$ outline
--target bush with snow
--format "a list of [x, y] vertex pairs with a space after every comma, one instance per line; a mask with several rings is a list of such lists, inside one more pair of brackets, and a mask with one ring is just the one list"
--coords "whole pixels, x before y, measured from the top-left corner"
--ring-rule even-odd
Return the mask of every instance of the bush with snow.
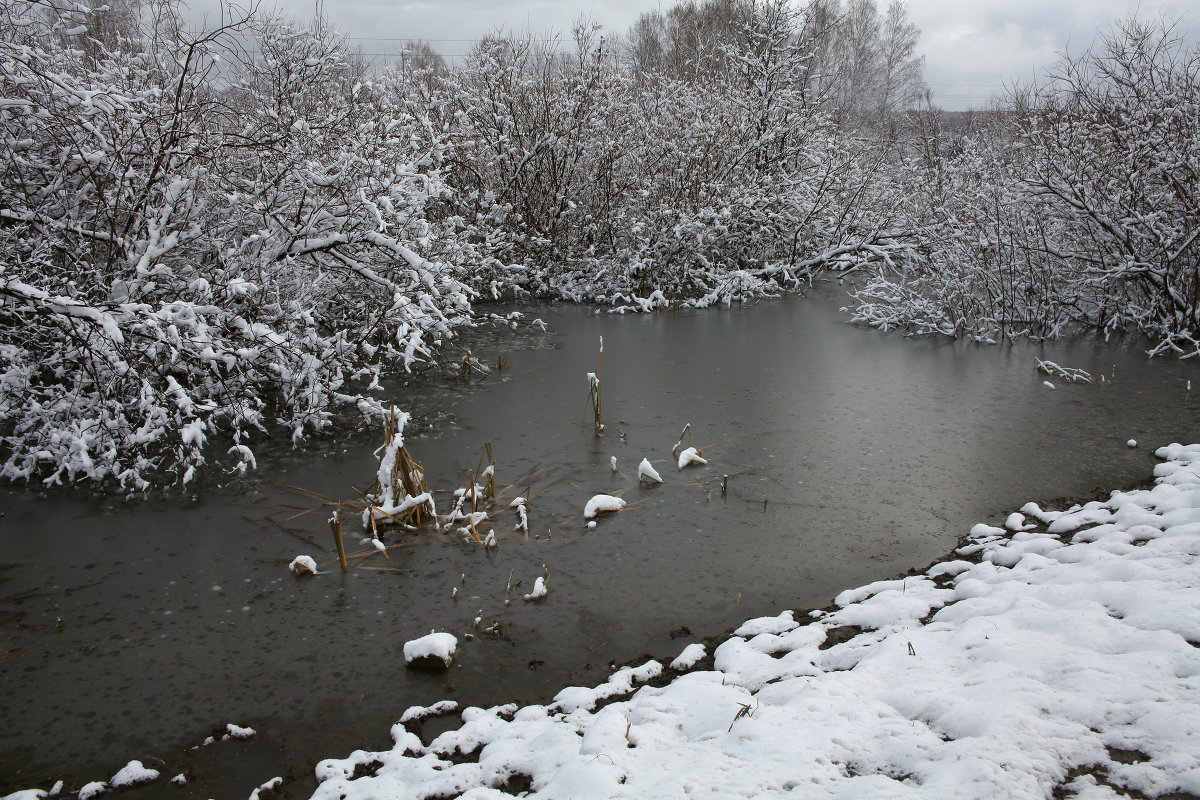
[[[388, 369], [412, 369], [471, 318], [471, 294], [454, 266], [429, 259], [453, 255], [453, 237], [427, 211], [446, 191], [440, 175], [443, 147], [440, 136], [393, 84], [372, 82], [355, 73], [345, 41], [323, 28], [299, 29], [268, 20], [238, 19], [219, 29], [188, 35], [167, 4], [153, 29], [132, 31], [113, 49], [83, 34], [63, 34], [67, 23], [86, 29], [90, 13], [79, 9], [48, 23], [38, 3], [16, 1], [2, 8], [5, 19], [23, 24], [0, 26], [0, 139], [0, 301], [0, 416], [5, 437], [0, 477], [51, 484], [87, 480], [141, 490], [162, 483], [190, 483], [211, 460], [238, 471], [254, 466], [253, 440], [262, 434], [285, 432], [296, 441], [331, 427], [340, 408], [378, 419], [383, 409], [371, 393]], [[254, 37], [257, 56], [223, 65], [226, 91], [210, 90], [219, 51], [233, 45], [234, 36]]]
[[914, 143], [920, 156], [905, 160], [892, 179], [909, 200], [901, 209], [918, 246], [893, 258], [872, 261], [867, 281], [854, 293], [853, 319], [880, 328], [992, 341], [1021, 336], [1054, 337], [1076, 328], [1140, 332], [1151, 338], [1153, 354], [1200, 355], [1200, 304], [1195, 266], [1200, 255], [1200, 201], [1191, 188], [1200, 178], [1200, 49], [1188, 44], [1168, 21], [1143, 22], [1130, 17], [1081, 55], [1065, 56], [1031, 96], [1014, 95], [1011, 112], [995, 115], [968, 135], [942, 134], [930, 108], [924, 133]]

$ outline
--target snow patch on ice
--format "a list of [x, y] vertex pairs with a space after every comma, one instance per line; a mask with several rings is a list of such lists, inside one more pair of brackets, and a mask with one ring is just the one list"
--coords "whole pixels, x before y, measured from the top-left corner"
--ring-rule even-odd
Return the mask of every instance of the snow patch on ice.
[[289, 570], [298, 576], [304, 574], [314, 574], [318, 573], [316, 561], [311, 557], [307, 555], [298, 555], [289, 564]]
[[655, 469], [647, 458], [643, 458], [638, 467], [638, 474], [639, 480], [648, 480], [662, 484], [663, 480], [660, 475]]
[[585, 519], [593, 519], [601, 513], [612, 512], [618, 511], [626, 505], [626, 501], [618, 497], [605, 494], [600, 494], [592, 497], [585, 506], [584, 513]]
[[157, 780], [160, 774], [157, 770], [144, 767], [140, 760], [132, 760], [112, 777], [108, 783], [113, 788], [123, 788], [151, 782]]
[[223, 740], [232, 739], [249, 739], [257, 734], [254, 728], [240, 726], [229, 722], [226, 726], [227, 733], [223, 736]]
[[524, 594], [524, 600], [529, 601], [534, 601], [543, 598], [547, 595], [547, 587], [545, 578], [540, 576], [535, 580], [534, 589], [528, 594]]
[[261, 793], [275, 790], [284, 783], [282, 776], [276, 776], [253, 790], [249, 796], [249, 800], [259, 800]]
[[90, 800], [108, 791], [108, 783], [101, 781], [93, 781], [84, 785], [79, 791], [77, 796], [79, 800]]
[[452, 634], [445, 632], [431, 632], [430, 634], [406, 642], [403, 647], [403, 652], [406, 664], [411, 664], [436, 660], [441, 662], [448, 667], [457, 651], [457, 638]]
[[688, 447], [680, 452], [678, 458], [678, 469], [682, 469], [691, 464], [706, 464], [709, 462], [699, 454], [701, 452], [694, 447]]

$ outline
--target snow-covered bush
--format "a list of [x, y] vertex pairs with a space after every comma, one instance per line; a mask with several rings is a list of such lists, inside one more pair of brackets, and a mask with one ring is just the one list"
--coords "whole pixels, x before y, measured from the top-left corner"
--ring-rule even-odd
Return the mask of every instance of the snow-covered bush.
[[739, 300], [793, 287], [812, 270], [837, 260], [871, 259], [898, 245], [879, 186], [887, 143], [843, 136], [826, 114], [811, 63], [814, 49], [821, 45], [819, 12], [779, 1], [738, 3], [722, 34], [704, 47], [704, 69], [637, 73], [623, 67], [619, 55], [593, 28], [575, 30], [578, 55], [566, 59], [530, 37], [496, 36], [481, 42], [462, 67], [444, 76], [433, 100], [453, 134], [447, 158], [452, 205], [475, 252], [475, 286], [490, 297], [506, 292], [613, 304], [622, 309], [646, 310], [680, 304], [703, 306]]
[[1063, 58], [1042, 95], [1040, 113], [1033, 115], [1021, 133], [1032, 154], [1030, 170], [1021, 176], [1024, 186], [1052, 219], [1056, 229], [1050, 243], [1053, 258], [1065, 269], [1078, 272], [1080, 282], [1097, 288], [1103, 299], [1091, 314], [1094, 324], [1104, 330], [1136, 328], [1156, 340], [1155, 351], [1200, 355], [1200, 187], [1200, 47], [1190, 46], [1162, 20], [1150, 23], [1130, 19], [1119, 25], [1094, 48], [1078, 58]]
[[[251, 436], [284, 429], [296, 440], [332, 424], [334, 408], [349, 407], [377, 416], [382, 407], [367, 394], [391, 363], [411, 368], [470, 318], [470, 292], [450, 267], [427, 260], [443, 254], [441, 224], [427, 220], [426, 207], [442, 193], [438, 138], [390, 86], [353, 81], [346, 46], [320, 25], [308, 30], [246, 19], [195, 36], [184, 33], [173, 5], [156, 4], [149, 28], [134, 30], [111, 47], [88, 37], [85, 11], [46, 23], [40, 4], [7, 0], [0, 16], [32, 24], [6, 27], [0, 37], [0, 337], [0, 417], [4, 478], [59, 483], [84, 479], [142, 489], [158, 483], [189, 482], [214, 453], [239, 470], [254, 465]], [[215, 83], [218, 48], [236, 49], [232, 34], [257, 36], [257, 59], [223, 66], [222, 85]]]
[[933, 158], [913, 158], [894, 180], [908, 198], [907, 213], [919, 243], [902, 261], [877, 261], [868, 282], [855, 293], [854, 319], [877, 327], [987, 339], [1019, 336], [1054, 337], [1073, 327], [1105, 331], [1135, 330], [1152, 338], [1152, 353], [1200, 354], [1200, 236], [1200, 198], [1194, 189], [1200, 182], [1200, 49], [1188, 49], [1165, 23], [1145, 24], [1132, 19], [1120, 24], [1094, 51], [1063, 59], [1044, 87], [995, 117], [991, 126], [949, 146]]

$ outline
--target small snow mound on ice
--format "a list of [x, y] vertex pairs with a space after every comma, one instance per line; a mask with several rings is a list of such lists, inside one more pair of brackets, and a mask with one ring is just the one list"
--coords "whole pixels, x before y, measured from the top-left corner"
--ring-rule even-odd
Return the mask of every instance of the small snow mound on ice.
[[1056, 388], [1054, 384], [1048, 380], [1044, 380], [1042, 384], [1052, 390]]
[[256, 735], [256, 731], [252, 728], [248, 727], [243, 727], [229, 722], [226, 726], [227, 733], [221, 738], [226, 739], [247, 739]]
[[317, 574], [317, 565], [314, 559], [307, 555], [299, 555], [292, 560], [289, 564], [289, 568], [295, 575], [299, 575], [307, 573], [312, 574]]
[[701, 456], [699, 451], [694, 447], [688, 447], [679, 453], [678, 462], [678, 468], [682, 469], [687, 466], [694, 463], [699, 464], [706, 464], [709, 462]]
[[262, 793], [272, 791], [282, 785], [283, 779], [281, 776], [277, 776], [253, 790], [249, 797], [249, 800], [259, 800]]
[[598, 514], [608, 512], [614, 512], [618, 511], [626, 505], [626, 501], [620, 498], [604, 494], [600, 494], [592, 497], [585, 506], [584, 515], [586, 519], [594, 519]]
[[706, 645], [699, 643], [694, 643], [686, 646], [676, 658], [670, 663], [670, 668], [677, 671], [687, 671], [696, 665], [706, 654]]
[[639, 465], [638, 472], [639, 480], [645, 479], [661, 483], [663, 480], [660, 475], [651, 464], [647, 458], [643, 458]]
[[457, 650], [457, 638], [451, 634], [446, 632], [435, 632], [406, 642], [403, 647], [403, 651], [406, 664], [440, 661], [448, 668]]
[[524, 594], [524, 600], [528, 601], [532, 601], [544, 598], [547, 594], [546, 582], [544, 577], [539, 576], [536, 580], [532, 591], [528, 594]]
[[1126, 443], [1129, 448], [1136, 448], [1138, 444], [1136, 440], [1131, 438]]
[[93, 781], [84, 785], [79, 791], [77, 796], [79, 800], [90, 800], [108, 791], [108, 783], [101, 781]]
[[183, 772], [170, 779], [170, 783], [177, 785], [186, 785], [188, 781], [186, 776]]
[[114, 788], [122, 788], [150, 782], [157, 780], [160, 774], [157, 770], [146, 768], [139, 760], [132, 760], [109, 780], [109, 785]]

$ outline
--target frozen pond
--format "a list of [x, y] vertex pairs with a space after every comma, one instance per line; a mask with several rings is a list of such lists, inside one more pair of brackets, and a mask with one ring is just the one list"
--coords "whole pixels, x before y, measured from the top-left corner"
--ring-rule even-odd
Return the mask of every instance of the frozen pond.
[[[553, 332], [496, 333], [471, 346], [485, 364], [505, 353], [507, 369], [472, 385], [447, 380], [395, 390], [390, 399], [434, 422], [407, 440], [434, 490], [462, 487], [486, 440], [494, 447], [501, 501], [482, 530], [495, 530], [501, 543], [491, 552], [451, 534], [392, 534], [390, 555], [358, 559], [341, 574], [320, 501], [276, 485], [277, 481], [346, 500], [371, 480], [378, 437], [319, 442], [306, 453], [261, 454], [255, 482], [185, 501], [101, 499], [13, 490], [0, 494], [0, 671], [6, 690], [0, 700], [0, 793], [66, 778], [68, 788], [107, 778], [133, 757], [163, 771], [165, 778], [136, 796], [243, 796], [275, 774], [286, 777], [290, 796], [308, 796], [315, 760], [388, 743], [388, 728], [408, 706], [452, 698], [463, 704], [546, 701], [563, 685], [600, 683], [611, 665], [647, 655], [670, 659], [689, 641], [722, 633], [749, 617], [826, 606], [838, 591], [925, 565], [948, 552], [976, 521], [999, 521], [1026, 501], [1085, 496], [1145, 479], [1159, 444], [1193, 441], [1200, 428], [1200, 373], [1194, 364], [1146, 360], [1140, 347], [1082, 341], [991, 347], [887, 335], [847, 326], [836, 299], [813, 297], [732, 309], [621, 317], [565, 306], [535, 309]], [[461, 639], [459, 659], [445, 676], [408, 672], [403, 665], [402, 643], [433, 629], [450, 631]], [[604, 437], [590, 428], [585, 374], [599, 367], [599, 337], [604, 336]], [[1075, 386], [1034, 372], [1035, 355], [1116, 380]], [[630, 505], [588, 531], [581, 516], [587, 499], [599, 492], [619, 493]], [[709, 465], [676, 470], [670, 450], [687, 422]], [[226, 723], [252, 726], [256, 737], [189, 750]], [[531, 487], [530, 537], [512, 531], [517, 515], [504, 505]], [[324, 574], [295, 580], [285, 566], [299, 552], [317, 557]], [[665, 479], [661, 486], [638, 485], [637, 464], [647, 456]], [[537, 604], [520, 601], [546, 566], [550, 596]], [[504, 634], [464, 641], [477, 614]], [[193, 782], [179, 789], [164, 779], [187, 770]], [[369, 550], [348, 535], [351, 554]]]

